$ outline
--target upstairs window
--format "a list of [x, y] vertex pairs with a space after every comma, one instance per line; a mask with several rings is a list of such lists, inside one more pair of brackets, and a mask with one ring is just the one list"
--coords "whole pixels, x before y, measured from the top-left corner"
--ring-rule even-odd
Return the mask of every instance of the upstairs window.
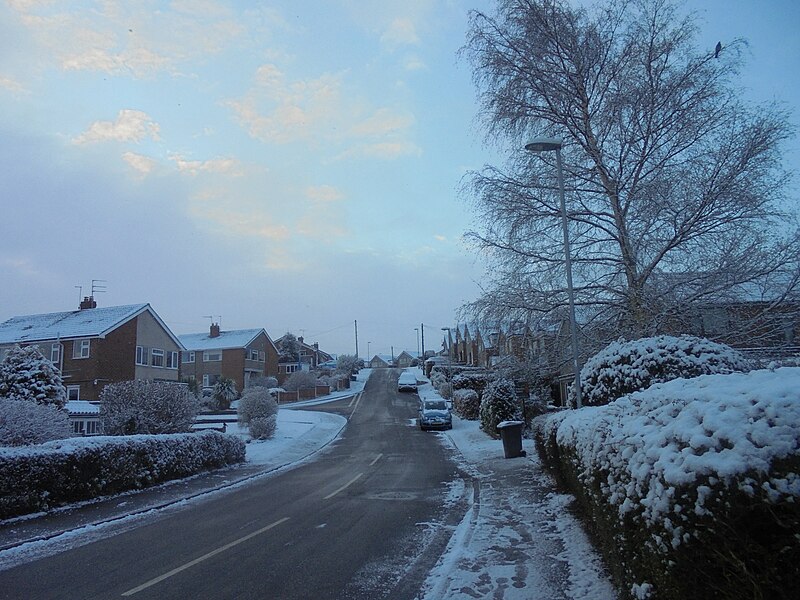
[[195, 361], [195, 352], [193, 351], [182, 352], [182, 359], [184, 363], [194, 363]]
[[203, 357], [204, 362], [217, 362], [222, 360], [222, 352], [218, 350], [213, 351], [205, 351]]
[[166, 365], [168, 369], [178, 369], [178, 359], [179, 353], [175, 351], [168, 351], [166, 357]]
[[66, 389], [67, 393], [67, 401], [75, 401], [80, 400], [80, 385], [68, 385]]
[[82, 340], [75, 340], [73, 343], [73, 358], [78, 359], [89, 358], [90, 354], [90, 339], [84, 339]]
[[51, 346], [50, 356], [50, 360], [54, 365], [58, 365], [60, 361], [61, 346], [60, 343], [53, 343]]
[[256, 349], [250, 349], [249, 352], [249, 359], [254, 361], [258, 361], [259, 359], [259, 351]]
[[155, 348], [151, 350], [151, 363], [153, 367], [164, 367], [165, 353], [163, 349], [157, 349]]

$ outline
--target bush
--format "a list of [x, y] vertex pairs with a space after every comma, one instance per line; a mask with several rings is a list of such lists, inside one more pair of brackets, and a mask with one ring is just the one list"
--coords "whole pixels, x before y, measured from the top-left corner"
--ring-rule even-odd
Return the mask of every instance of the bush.
[[536, 445], [543, 462], [577, 498], [620, 589], [632, 591], [646, 581], [652, 586], [650, 597], [664, 600], [772, 598], [793, 598], [800, 581], [800, 444], [800, 368], [782, 368], [774, 372], [758, 371], [676, 380], [626, 396], [609, 405], [576, 411], [563, 411], [538, 418], [534, 425]]
[[51, 404], [44, 405], [22, 400], [0, 400], [0, 446], [18, 446], [39, 444], [52, 440], [62, 439], [70, 437], [71, 431], [67, 412]]
[[488, 373], [482, 372], [475, 372], [465, 371], [454, 376], [452, 382], [454, 390], [472, 390], [476, 392], [479, 399], [492, 377]]
[[25, 347], [15, 346], [8, 353], [0, 365], [0, 398], [28, 401], [40, 404], [51, 404], [62, 409], [66, 403], [66, 393], [61, 376], [52, 363], [42, 355], [36, 346], [29, 346]]
[[286, 391], [296, 391], [302, 389], [315, 387], [317, 383], [317, 375], [308, 371], [296, 371], [290, 375], [288, 379], [284, 382], [283, 387]]
[[212, 395], [215, 401], [217, 410], [226, 410], [230, 409], [231, 402], [237, 399], [238, 394], [233, 380], [225, 377], [220, 377], [214, 385]]
[[478, 420], [480, 417], [480, 402], [478, 394], [474, 389], [456, 389], [453, 393], [453, 408], [460, 417], [470, 420]]
[[186, 387], [175, 383], [156, 381], [135, 380], [107, 385], [103, 390], [100, 397], [101, 403], [100, 413], [106, 435], [158, 434], [188, 432], [198, 411], [199, 405], [197, 399], [191, 395]]
[[272, 376], [257, 376], [251, 378], [249, 382], [249, 388], [258, 387], [269, 389], [273, 389], [278, 387], [278, 381], [276, 377]]
[[[702, 338], [685, 335], [680, 337], [659, 336], [627, 342], [622, 340], [613, 343], [588, 360], [581, 371], [581, 382], [582, 400], [585, 405], [604, 405], [630, 393], [646, 389], [652, 385], [680, 378], [691, 378], [707, 374], [749, 371], [752, 365], [742, 354], [728, 346]], [[570, 394], [574, 405], [574, 390]]]
[[278, 405], [271, 393], [265, 388], [248, 388], [239, 401], [238, 408], [238, 420], [240, 425], [248, 427], [251, 438], [256, 439], [266, 439], [273, 436], [276, 426], [276, 420]]
[[245, 444], [239, 437], [215, 432], [198, 433], [151, 436], [73, 438], [21, 449], [0, 449], [0, 519], [49, 509], [60, 505], [154, 485], [166, 481], [190, 476], [200, 472], [245, 461]]
[[500, 378], [492, 382], [485, 388], [480, 407], [481, 428], [492, 437], [499, 438], [499, 433], [496, 426], [502, 421], [520, 419], [520, 410], [516, 401], [514, 384], [509, 380]]

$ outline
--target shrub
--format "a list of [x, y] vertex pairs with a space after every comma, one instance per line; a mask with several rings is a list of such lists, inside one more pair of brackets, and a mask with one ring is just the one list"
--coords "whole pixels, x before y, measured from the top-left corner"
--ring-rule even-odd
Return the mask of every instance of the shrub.
[[238, 394], [233, 380], [225, 377], [220, 377], [214, 385], [212, 395], [215, 401], [217, 410], [227, 410], [230, 408], [231, 402], [237, 398]]
[[17, 446], [39, 444], [52, 440], [68, 438], [71, 432], [67, 411], [58, 408], [52, 404], [43, 405], [21, 400], [8, 400], [2, 399], [0, 403], [0, 446]]
[[302, 389], [315, 387], [317, 383], [317, 375], [308, 371], [296, 371], [290, 375], [288, 379], [284, 382], [283, 387], [286, 391], [296, 391]]
[[59, 408], [63, 408], [66, 403], [66, 393], [61, 376], [52, 363], [42, 355], [36, 346], [29, 346], [25, 347], [15, 346], [8, 353], [0, 365], [0, 398], [28, 401], [40, 404], [52, 404]]
[[111, 435], [155, 434], [188, 432], [199, 408], [197, 399], [193, 397], [185, 386], [169, 382], [136, 380], [107, 385], [100, 395], [101, 405], [100, 413], [105, 433]]
[[480, 402], [478, 394], [474, 389], [457, 389], [453, 391], [453, 407], [456, 413], [462, 418], [470, 420], [478, 420], [480, 417]]
[[277, 388], [279, 384], [277, 378], [273, 376], [257, 376], [251, 378], [249, 382], [249, 388], [258, 387], [269, 389]]
[[48, 509], [66, 503], [80, 501], [153, 485], [166, 481], [190, 476], [200, 472], [244, 461], [245, 457], [245, 444], [239, 437], [215, 432], [149, 436], [73, 438], [61, 441], [52, 441], [35, 447], [0, 450], [0, 519]]
[[595, 533], [619, 588], [630, 591], [648, 581], [653, 598], [681, 600], [708, 598], [790, 598], [800, 582], [800, 476], [800, 368], [782, 368], [774, 372], [758, 371], [675, 380], [626, 396], [609, 405], [550, 414], [536, 420], [534, 428], [537, 448], [544, 463], [577, 498]]
[[278, 405], [271, 393], [265, 388], [258, 387], [247, 389], [239, 401], [238, 408], [238, 420], [240, 425], [248, 427], [251, 438], [256, 439], [266, 439], [272, 437], [275, 430]]
[[482, 372], [475, 372], [465, 371], [454, 376], [452, 380], [453, 388], [455, 390], [474, 390], [480, 398], [486, 386], [492, 378], [488, 373]]
[[500, 436], [496, 426], [502, 421], [518, 419], [520, 411], [516, 401], [514, 384], [509, 380], [500, 378], [492, 382], [485, 388], [480, 407], [481, 428], [488, 434], [496, 438]]
[[[586, 362], [581, 372], [581, 382], [582, 400], [585, 405], [603, 405], [632, 392], [643, 390], [656, 383], [661, 383], [679, 378], [691, 378], [706, 374], [741, 372], [751, 369], [751, 364], [742, 354], [728, 346], [702, 338], [685, 335], [680, 337], [660, 336], [630, 341], [618, 341], [611, 344]], [[574, 390], [571, 394], [574, 403]]]

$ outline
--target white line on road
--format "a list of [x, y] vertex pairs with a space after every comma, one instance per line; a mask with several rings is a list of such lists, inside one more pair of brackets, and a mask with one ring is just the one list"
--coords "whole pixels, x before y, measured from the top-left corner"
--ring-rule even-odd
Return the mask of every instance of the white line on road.
[[330, 494], [324, 497], [324, 500], [328, 500], [339, 493], [344, 490], [351, 485], [356, 481], [362, 477], [363, 473], [360, 473], [353, 478], [353, 479]]
[[352, 412], [350, 416], [351, 419], [358, 407], [360, 401], [362, 397], [363, 392], [361, 392], [357, 395], [355, 405]]
[[122, 596], [131, 596], [164, 580], [193, 566], [205, 560], [223, 552], [239, 544], [265, 532], [289, 520], [289, 516], [284, 518], [214, 550], [143, 584], [137, 587], [123, 593]]
[[381, 453], [377, 455], [370, 464], [369, 466], [374, 466], [374, 464], [384, 455]]

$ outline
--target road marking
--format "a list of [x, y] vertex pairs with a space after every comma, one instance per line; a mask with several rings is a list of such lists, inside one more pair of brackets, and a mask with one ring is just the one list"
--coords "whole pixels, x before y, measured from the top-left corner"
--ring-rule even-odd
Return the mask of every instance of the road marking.
[[195, 565], [205, 560], [223, 552], [239, 544], [265, 532], [289, 520], [289, 516], [284, 518], [214, 550], [143, 584], [137, 587], [122, 593], [122, 596], [131, 596]]
[[357, 395], [355, 405], [351, 414], [350, 419], [353, 416], [357, 409], [363, 393], [361, 392]]
[[377, 455], [370, 464], [369, 466], [374, 466], [374, 464], [384, 455], [381, 453]]
[[330, 494], [324, 497], [324, 500], [327, 500], [331, 498], [347, 488], [358, 480], [362, 477], [363, 473], [360, 473], [351, 480]]

